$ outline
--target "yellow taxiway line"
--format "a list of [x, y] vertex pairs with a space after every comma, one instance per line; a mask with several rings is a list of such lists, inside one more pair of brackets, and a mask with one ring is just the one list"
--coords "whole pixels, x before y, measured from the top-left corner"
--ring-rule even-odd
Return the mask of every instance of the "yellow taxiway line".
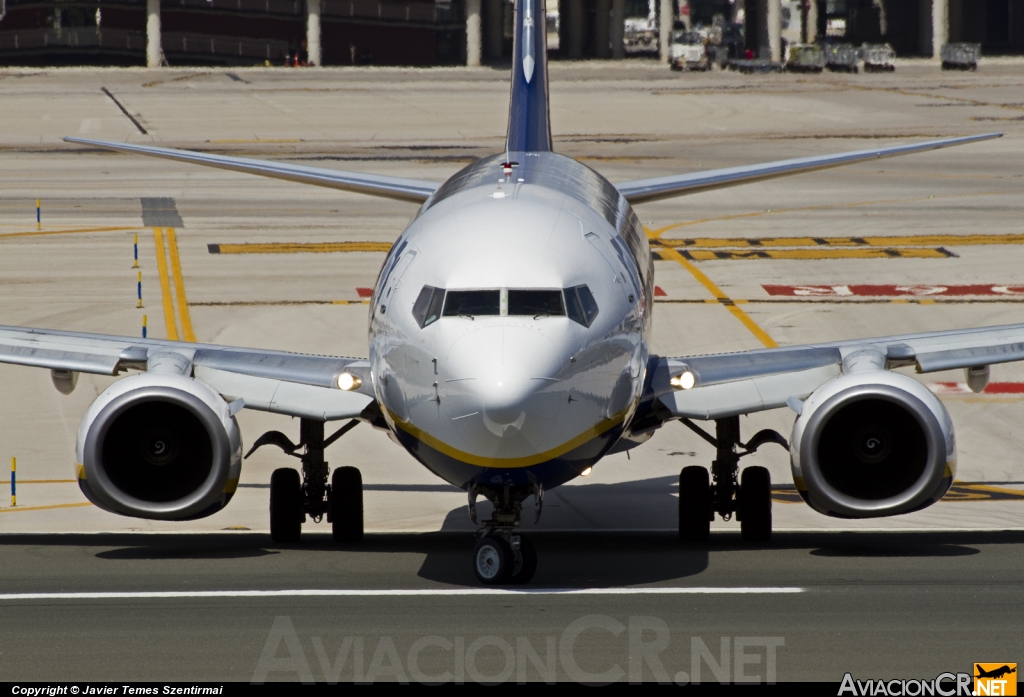
[[[176, 237], [175, 228], [153, 228], [156, 248], [156, 258], [161, 291], [163, 309], [168, 340], [179, 341], [178, 321], [181, 325], [180, 339], [189, 342], [195, 342], [196, 340], [190, 316], [189, 305], [186, 294]], [[174, 292], [172, 296], [171, 283], [173, 277]], [[175, 299], [177, 303], [177, 317], [175, 313]]]
[[209, 252], [213, 254], [270, 254], [303, 253], [367, 252], [387, 252], [392, 248], [392, 243], [384, 242], [330, 242], [326, 243], [261, 243], [239, 244], [212, 244], [208, 245]]
[[754, 249], [790, 247], [827, 248], [853, 248], [857, 249], [958, 246], [997, 245], [1024, 245], [1024, 234], [997, 235], [979, 234], [961, 235], [919, 235], [897, 236], [833, 237], [776, 237], [754, 238], [702, 238], [656, 239], [651, 241], [653, 249], [664, 247], [707, 249], [722, 249], [733, 248]]
[[765, 347], [772, 348], [779, 346], [774, 340], [740, 308], [715, 284], [680, 253], [673, 249], [664, 249], [659, 251], [663, 258], [674, 260], [686, 269], [700, 283], [712, 294], [718, 303], [726, 307]]
[[168, 340], [178, 341], [178, 333], [175, 320], [175, 315], [169, 279], [164, 241], [163, 228], [153, 227], [156, 249], [156, 258], [161, 289], [163, 311]]
[[931, 249], [911, 248], [903, 249], [899, 248], [823, 249], [802, 249], [738, 250], [676, 249], [655, 247], [654, 253], [664, 258], [668, 249], [691, 261], [780, 260], [824, 260], [847, 259], [886, 259], [903, 258], [928, 259], [949, 258], [957, 256], [942, 248]]
[[188, 302], [187, 300], [174, 228], [167, 228], [167, 238], [171, 267], [176, 295], [178, 316], [180, 320], [184, 341], [195, 343], [196, 339], [191, 322]]
[[59, 504], [53, 505], [21, 507], [21, 506], [5, 508], [0, 508], [0, 513], [11, 513], [32, 511], [74, 508], [92, 506], [93, 504], [89, 502], [81, 502], [77, 503]]
[[0, 238], [11, 238], [41, 236], [72, 234], [131, 231], [139, 229], [137, 227], [127, 226], [116, 226], [114, 227], [99, 227], [87, 228], [65, 229], [43, 230], [8, 233], [0, 233]]

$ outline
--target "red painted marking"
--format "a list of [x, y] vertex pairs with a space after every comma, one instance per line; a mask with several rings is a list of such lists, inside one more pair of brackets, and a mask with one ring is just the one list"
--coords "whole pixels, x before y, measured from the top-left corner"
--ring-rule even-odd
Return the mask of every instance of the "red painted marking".
[[1024, 295], [1024, 286], [1018, 285], [977, 284], [971, 285], [941, 285], [852, 284], [848, 285], [762, 285], [768, 294], [773, 296], [826, 297], [862, 296], [871, 297], [893, 297], [912, 296], [916, 297], [955, 296], [1015, 296]]
[[[972, 392], [966, 383], [952, 382], [937, 382], [928, 386], [936, 395], [971, 394]], [[1024, 394], [1024, 382], [995, 382], [989, 384], [983, 392], [983, 394]]]
[[370, 298], [373, 292], [371, 288], [357, 287], [356, 290], [357, 293], [360, 298]]
[[655, 286], [654, 293], [655, 297], [663, 296], [667, 296], [667, 293], [659, 286]]

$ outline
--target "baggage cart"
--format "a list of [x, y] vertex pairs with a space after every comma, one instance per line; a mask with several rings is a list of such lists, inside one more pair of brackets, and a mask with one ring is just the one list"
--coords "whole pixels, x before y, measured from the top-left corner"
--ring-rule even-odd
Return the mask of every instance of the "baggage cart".
[[981, 44], [973, 43], [950, 43], [942, 46], [940, 54], [943, 70], [976, 70], [978, 61], [981, 55]]
[[861, 58], [864, 63], [864, 68], [866, 72], [893, 72], [895, 69], [895, 61], [896, 55], [894, 50], [890, 44], [864, 44], [861, 49]]

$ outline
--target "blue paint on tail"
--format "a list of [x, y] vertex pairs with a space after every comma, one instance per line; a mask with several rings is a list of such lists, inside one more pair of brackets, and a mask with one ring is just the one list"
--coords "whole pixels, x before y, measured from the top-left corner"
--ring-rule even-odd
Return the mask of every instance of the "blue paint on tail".
[[552, 151], [548, 99], [546, 15], [546, 0], [516, 0], [515, 27], [510, 108], [506, 151], [511, 152], [539, 152]]

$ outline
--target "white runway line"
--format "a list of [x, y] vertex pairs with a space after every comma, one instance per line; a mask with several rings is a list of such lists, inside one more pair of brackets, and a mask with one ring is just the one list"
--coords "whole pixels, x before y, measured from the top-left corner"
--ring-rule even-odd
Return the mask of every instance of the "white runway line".
[[367, 590], [351, 589], [244, 590], [230, 591], [183, 591], [16, 593], [0, 594], [0, 601], [39, 600], [94, 600], [210, 598], [347, 597], [359, 597], [404, 596], [409, 597], [486, 596], [575, 595], [675, 595], [698, 594], [789, 594], [806, 592], [806, 588], [796, 587], [642, 587], [638, 588], [527, 589], [477, 588], [441, 589], [385, 589]]

